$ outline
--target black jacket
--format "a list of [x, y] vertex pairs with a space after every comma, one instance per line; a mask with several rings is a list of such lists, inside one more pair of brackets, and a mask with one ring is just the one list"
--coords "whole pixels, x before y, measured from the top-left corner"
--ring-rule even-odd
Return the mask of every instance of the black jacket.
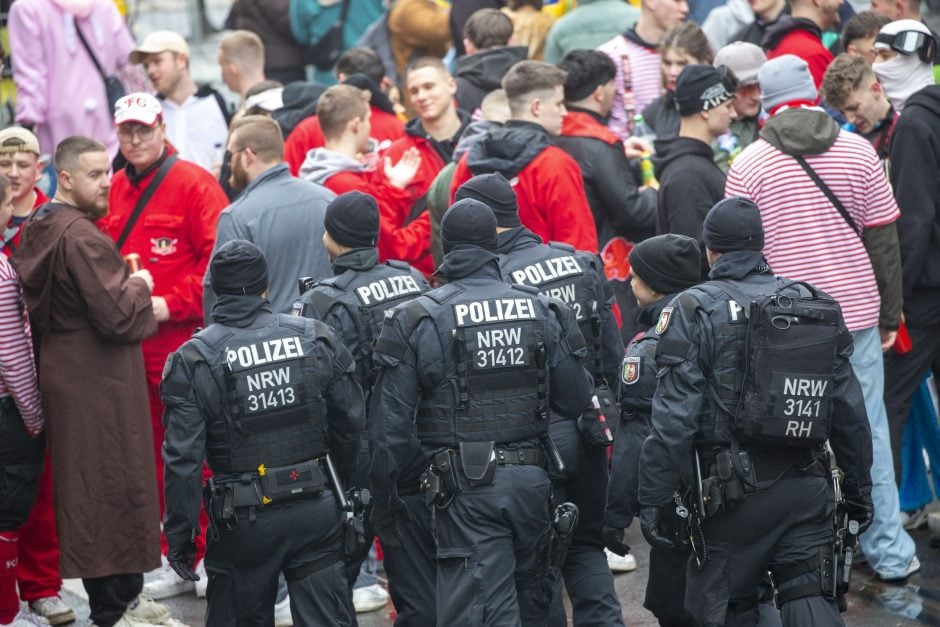
[[[705, 217], [714, 204], [724, 198], [725, 175], [715, 163], [711, 146], [699, 140], [685, 137], [655, 141], [656, 154], [653, 158], [656, 176], [660, 183], [656, 224], [656, 234], [674, 233], [693, 237], [702, 243], [702, 228]], [[702, 269], [707, 272], [708, 264], [703, 262]]]
[[681, 122], [681, 117], [675, 105], [674, 92], [667, 91], [648, 105], [643, 112], [644, 121], [651, 128], [658, 139], [666, 139], [678, 136]]
[[902, 113], [895, 124], [891, 148], [890, 178], [901, 213], [897, 226], [901, 252], [905, 321], [912, 326], [936, 325], [940, 317], [940, 86], [927, 86], [909, 98]]
[[740, 41], [760, 45], [767, 30], [777, 22], [781, 17], [790, 15], [790, 6], [787, 4], [781, 13], [775, 20], [767, 22], [761, 21], [757, 19], [753, 22], [744, 27], [731, 38], [731, 42]]
[[502, 78], [514, 64], [527, 58], [528, 49], [524, 46], [507, 46], [484, 50], [472, 55], [460, 57], [456, 60], [456, 71], [455, 76], [457, 87], [456, 97], [459, 109], [472, 114], [479, 108], [484, 97], [489, 93], [501, 87]]

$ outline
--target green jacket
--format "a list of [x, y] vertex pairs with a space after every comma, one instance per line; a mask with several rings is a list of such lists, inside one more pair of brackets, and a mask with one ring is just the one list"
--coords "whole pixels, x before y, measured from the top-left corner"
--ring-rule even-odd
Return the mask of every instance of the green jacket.
[[557, 20], [549, 32], [545, 50], [545, 62], [556, 64], [570, 51], [576, 49], [594, 49], [633, 26], [639, 17], [639, 10], [623, 0], [579, 0], [578, 7], [567, 13]]

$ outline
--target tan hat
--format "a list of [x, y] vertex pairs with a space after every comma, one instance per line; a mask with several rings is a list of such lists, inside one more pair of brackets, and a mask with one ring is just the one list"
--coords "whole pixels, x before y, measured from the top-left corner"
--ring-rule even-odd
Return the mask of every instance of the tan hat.
[[154, 126], [162, 116], [162, 108], [159, 101], [152, 95], [141, 92], [136, 92], [120, 98], [115, 104], [114, 122], [116, 126], [126, 123], [135, 122], [148, 126]]
[[21, 127], [10, 127], [0, 131], [0, 154], [7, 154], [21, 152], [31, 152], [39, 156], [41, 155], [39, 143], [37, 138], [33, 133], [26, 129]]
[[183, 37], [176, 32], [163, 30], [165, 31], [155, 31], [146, 36], [142, 44], [130, 52], [129, 61], [134, 64], [139, 64], [143, 62], [145, 56], [149, 54], [165, 52], [166, 51], [185, 54], [189, 56], [190, 51], [187, 43]]

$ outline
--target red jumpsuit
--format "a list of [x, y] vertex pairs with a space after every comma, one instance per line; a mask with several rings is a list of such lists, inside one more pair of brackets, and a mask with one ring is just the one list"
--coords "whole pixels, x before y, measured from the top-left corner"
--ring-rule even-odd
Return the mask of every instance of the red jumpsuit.
[[[228, 199], [215, 179], [200, 166], [178, 159], [140, 215], [120, 251], [123, 256], [134, 252], [140, 255], [144, 267], [151, 272], [154, 282], [153, 296], [165, 297], [171, 320], [160, 323], [157, 334], [143, 341], [143, 351], [147, 377], [161, 515], [164, 510], [162, 445], [164, 434], [162, 421], [163, 411], [159, 390], [163, 368], [168, 355], [189, 339], [198, 326], [203, 324], [203, 279], [215, 241], [216, 225], [220, 213], [228, 204]], [[102, 220], [112, 239], [117, 239], [141, 195], [154, 175], [156, 168], [135, 185], [123, 169], [114, 175], [110, 192], [110, 213]], [[203, 533], [197, 541], [199, 559], [204, 552], [205, 522], [204, 513], [201, 518]]]

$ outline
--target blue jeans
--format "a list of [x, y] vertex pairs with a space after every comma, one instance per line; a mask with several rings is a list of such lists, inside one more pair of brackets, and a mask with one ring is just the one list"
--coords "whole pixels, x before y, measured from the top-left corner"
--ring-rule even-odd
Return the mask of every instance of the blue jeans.
[[932, 492], [923, 453], [926, 450], [932, 468], [940, 469], [940, 426], [927, 383], [929, 374], [921, 383], [913, 397], [909, 415], [904, 432], [902, 452], [903, 466], [902, 480], [899, 489], [901, 510], [912, 511], [929, 504], [935, 499], [934, 494], [940, 494], [940, 472], [929, 473], [933, 480]]
[[874, 520], [871, 526], [859, 539], [863, 551], [872, 569], [883, 578], [901, 577], [915, 555], [915, 543], [901, 525], [899, 499], [895, 480], [888, 425], [883, 397], [884, 381], [883, 358], [878, 327], [873, 327], [853, 333], [854, 351], [850, 361], [863, 393], [872, 435], [873, 459], [871, 471]]

